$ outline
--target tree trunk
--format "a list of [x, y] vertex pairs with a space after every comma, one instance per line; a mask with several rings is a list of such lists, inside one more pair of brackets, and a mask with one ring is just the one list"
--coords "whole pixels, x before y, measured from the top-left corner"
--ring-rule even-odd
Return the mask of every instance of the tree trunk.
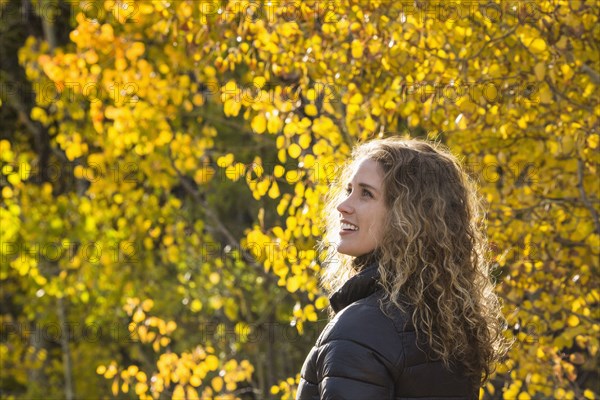
[[66, 309], [63, 298], [58, 298], [58, 316], [61, 329], [60, 336], [60, 342], [62, 347], [65, 384], [65, 398], [68, 400], [73, 400], [74, 396], [72, 370], [72, 365], [69, 342], [69, 329], [66, 316]]

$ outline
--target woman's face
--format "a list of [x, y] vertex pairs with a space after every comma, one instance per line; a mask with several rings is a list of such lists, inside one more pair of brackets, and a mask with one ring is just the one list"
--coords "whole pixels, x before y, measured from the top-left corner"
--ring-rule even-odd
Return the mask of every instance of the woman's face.
[[336, 250], [340, 253], [356, 257], [370, 252], [376, 248], [382, 237], [384, 220], [387, 210], [384, 199], [383, 184], [383, 172], [377, 162], [367, 159], [358, 163], [350, 182], [346, 183], [347, 198], [336, 207], [341, 214], [340, 227], [340, 240]]

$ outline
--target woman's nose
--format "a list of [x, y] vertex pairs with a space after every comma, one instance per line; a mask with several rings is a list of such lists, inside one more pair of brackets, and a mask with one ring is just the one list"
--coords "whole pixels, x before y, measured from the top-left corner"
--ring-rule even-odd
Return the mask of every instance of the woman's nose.
[[340, 213], [344, 214], [348, 214], [353, 212], [353, 210], [354, 210], [349, 201], [350, 198], [348, 197], [347, 199], [338, 204], [337, 209]]

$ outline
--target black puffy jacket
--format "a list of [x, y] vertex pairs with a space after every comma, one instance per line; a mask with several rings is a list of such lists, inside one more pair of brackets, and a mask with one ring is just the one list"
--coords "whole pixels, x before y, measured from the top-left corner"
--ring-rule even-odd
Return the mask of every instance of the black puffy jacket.
[[[337, 399], [359, 400], [402, 399], [478, 399], [479, 386], [457, 373], [453, 373], [446, 369], [441, 361], [429, 361], [426, 353], [417, 347], [415, 332], [408, 316], [397, 309], [389, 318], [380, 310], [378, 301], [383, 293], [377, 282], [379, 276], [376, 264], [372, 264], [346, 282], [329, 300], [336, 315], [326, 326], [304, 362], [296, 400]], [[428, 352], [427, 345], [422, 343], [421, 348]]]

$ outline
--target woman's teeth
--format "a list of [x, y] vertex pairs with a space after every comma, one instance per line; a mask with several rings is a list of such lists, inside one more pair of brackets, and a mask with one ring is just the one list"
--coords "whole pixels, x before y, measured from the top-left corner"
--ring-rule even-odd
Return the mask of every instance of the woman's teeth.
[[341, 226], [342, 230], [348, 230], [357, 231], [358, 229], [358, 227], [354, 225], [347, 223], [341, 223]]

